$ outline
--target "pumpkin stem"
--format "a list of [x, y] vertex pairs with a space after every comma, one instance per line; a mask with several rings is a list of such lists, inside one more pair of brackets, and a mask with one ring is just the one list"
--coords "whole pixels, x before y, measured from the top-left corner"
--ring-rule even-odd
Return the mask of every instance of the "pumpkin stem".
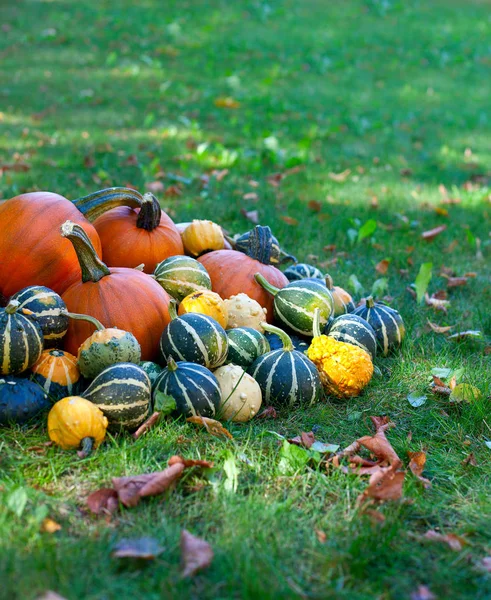
[[334, 285], [332, 277], [327, 273], [325, 276], [325, 280], [326, 286], [329, 290], [332, 290]]
[[95, 221], [97, 218], [109, 210], [121, 206], [127, 206], [133, 208], [139, 208], [142, 206], [143, 196], [137, 191], [129, 188], [121, 187], [114, 187], [98, 191], [73, 201], [73, 203], [82, 214], [91, 222]]
[[95, 326], [97, 331], [101, 331], [106, 329], [102, 323], [94, 317], [88, 315], [73, 313], [66, 311], [62, 311], [62, 313], [72, 319], [76, 320], [80, 320], [87, 321], [91, 323]]
[[145, 193], [143, 196], [140, 211], [138, 215], [136, 223], [137, 227], [150, 232], [159, 226], [162, 214], [161, 208], [159, 203], [153, 194], [149, 193]]
[[320, 310], [317, 306], [314, 311], [313, 328], [313, 337], [317, 337], [321, 336], [320, 321]]
[[90, 240], [85, 231], [80, 225], [68, 220], [61, 227], [61, 235], [70, 240], [76, 252], [82, 273], [82, 282], [97, 282], [105, 276], [110, 275], [110, 270], [102, 261], [98, 256]]
[[21, 303], [17, 300], [10, 300], [6, 307], [5, 308], [5, 312], [8, 314], [12, 314], [16, 313]]
[[177, 301], [173, 298], [171, 298], [168, 309], [171, 320], [175, 320], [178, 316], [177, 311]]
[[167, 369], [172, 372], [176, 371], [178, 368], [176, 361], [170, 356], [167, 361]]
[[94, 445], [94, 438], [90, 437], [86, 437], [81, 440], [80, 449], [77, 453], [80, 459], [81, 458], [87, 458], [91, 453], [93, 449]]
[[261, 327], [268, 332], [276, 334], [280, 338], [283, 345], [283, 350], [289, 352], [295, 350], [291, 339], [286, 332], [279, 328], [269, 324], [266, 322], [261, 323]]
[[260, 284], [263, 288], [274, 296], [279, 292], [279, 288], [276, 287], [267, 281], [265, 277], [261, 274], [257, 272], [254, 276], [256, 282]]
[[370, 296], [366, 298], [366, 307], [369, 308], [374, 308], [375, 306], [375, 301], [373, 297], [371, 296]]

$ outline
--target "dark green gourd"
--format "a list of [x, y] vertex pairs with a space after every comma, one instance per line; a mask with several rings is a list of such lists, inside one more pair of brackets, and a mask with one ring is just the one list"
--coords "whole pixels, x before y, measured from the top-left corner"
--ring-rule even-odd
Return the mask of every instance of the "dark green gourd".
[[358, 307], [353, 314], [360, 316], [368, 322], [374, 329], [377, 339], [378, 345], [384, 356], [388, 354], [390, 350], [398, 348], [400, 346], [405, 335], [405, 327], [401, 316], [398, 311], [379, 302], [375, 302], [372, 297], [368, 297], [365, 304]]
[[8, 376], [4, 377], [0, 376], [0, 425], [19, 424], [23, 424], [29, 421], [50, 407], [51, 403], [45, 391], [36, 383], [27, 379]]
[[290, 282], [295, 281], [303, 279], [316, 279], [323, 280], [324, 276], [322, 272], [316, 267], [312, 265], [305, 263], [298, 263], [287, 268], [284, 273]]
[[43, 349], [43, 335], [40, 327], [35, 318], [30, 316], [31, 312], [20, 308], [19, 300], [11, 300], [5, 308], [0, 308], [0, 375], [18, 374], [30, 368], [39, 358]]
[[228, 341], [229, 345], [227, 360], [226, 363], [233, 364], [246, 368], [254, 362], [257, 358], [265, 353], [270, 351], [270, 346], [264, 334], [250, 327], [239, 327], [227, 330]]
[[358, 315], [354, 314], [345, 314], [338, 317], [329, 325], [325, 328], [324, 333], [337, 340], [357, 346], [368, 352], [371, 356], [373, 360], [375, 358], [377, 349], [377, 338], [373, 327], [364, 319]]

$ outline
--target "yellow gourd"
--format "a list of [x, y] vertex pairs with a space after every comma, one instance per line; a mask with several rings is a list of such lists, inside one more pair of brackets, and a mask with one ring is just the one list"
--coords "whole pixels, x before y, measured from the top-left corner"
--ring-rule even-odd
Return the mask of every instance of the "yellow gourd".
[[179, 305], [178, 314], [181, 315], [188, 313], [199, 313], [207, 315], [216, 320], [223, 328], [227, 328], [228, 316], [228, 312], [226, 304], [222, 298], [217, 293], [210, 291], [200, 291], [187, 295]]
[[264, 330], [261, 324], [266, 321], [267, 310], [260, 305], [257, 301], [251, 298], [246, 293], [240, 293], [231, 297], [224, 301], [228, 311], [228, 328], [249, 327], [264, 333]]
[[225, 245], [225, 240], [221, 227], [212, 221], [204, 220], [193, 220], [191, 224], [186, 227], [182, 234], [182, 241], [186, 252], [191, 255], [196, 257], [206, 252], [223, 249]]
[[65, 450], [81, 448], [83, 456], [88, 456], [94, 446], [96, 448], [104, 441], [108, 424], [107, 419], [96, 405], [79, 396], [70, 396], [56, 402], [51, 409], [48, 418], [48, 433], [51, 440]]
[[307, 353], [308, 358], [316, 365], [323, 385], [327, 392], [340, 398], [347, 398], [358, 396], [370, 381], [373, 374], [373, 365], [370, 355], [364, 350], [354, 345], [339, 341], [325, 335], [320, 334], [319, 318], [318, 309], [316, 309], [314, 320], [314, 337]]

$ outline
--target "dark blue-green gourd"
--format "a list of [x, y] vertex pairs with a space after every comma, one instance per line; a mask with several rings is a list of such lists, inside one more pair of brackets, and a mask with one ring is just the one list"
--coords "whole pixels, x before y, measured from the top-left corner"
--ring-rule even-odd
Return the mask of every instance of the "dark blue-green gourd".
[[154, 362], [148, 361], [142, 361], [139, 365], [146, 373], [150, 380], [153, 389], [154, 385], [156, 381], [160, 375], [163, 369], [164, 368]]
[[158, 264], [154, 272], [154, 276], [156, 280], [166, 291], [169, 295], [180, 302], [183, 298], [192, 293], [200, 291], [211, 290], [212, 286], [210, 276], [204, 267], [195, 259], [188, 256], [177, 255], [170, 257]]
[[[309, 343], [302, 338], [287, 331], [288, 336], [289, 336], [295, 350], [305, 353], [309, 347]], [[270, 350], [275, 350], [283, 348], [283, 341], [277, 334], [266, 331], [264, 334], [270, 346]]]
[[107, 418], [111, 429], [117, 429], [122, 428], [130, 430], [137, 428], [148, 416], [151, 398], [151, 385], [149, 377], [141, 367], [132, 363], [118, 363], [103, 370], [92, 382], [81, 396], [97, 405]]
[[239, 327], [227, 330], [228, 342], [228, 353], [226, 363], [233, 364], [246, 368], [250, 365], [260, 356], [270, 351], [270, 346], [264, 334], [250, 327]]
[[36, 383], [27, 379], [8, 376], [6, 377], [0, 377], [0, 425], [19, 424], [23, 424], [29, 421], [50, 407], [51, 403], [47, 395], [41, 387]]
[[25, 288], [13, 295], [11, 299], [19, 301], [19, 309], [26, 309], [32, 312], [43, 333], [45, 349], [59, 346], [68, 329], [69, 319], [66, 314], [66, 305], [59, 294], [44, 286], [38, 286], [34, 285]]
[[284, 273], [290, 282], [308, 278], [323, 280], [324, 276], [322, 272], [316, 267], [312, 265], [305, 263], [298, 263], [287, 268]]
[[5, 308], [0, 308], [0, 375], [19, 374], [31, 367], [39, 358], [43, 350], [43, 335], [39, 325], [29, 311], [25, 309], [20, 309], [20, 304], [18, 300], [11, 300]]
[[377, 339], [378, 345], [384, 356], [388, 354], [390, 350], [398, 348], [400, 346], [405, 335], [405, 327], [401, 316], [398, 311], [379, 302], [375, 302], [372, 297], [368, 297], [365, 304], [358, 307], [353, 314], [360, 316], [368, 322], [374, 329]]
[[345, 314], [338, 317], [329, 325], [324, 330], [325, 334], [337, 340], [357, 346], [368, 352], [371, 356], [373, 360], [375, 358], [377, 349], [377, 338], [373, 327], [364, 319], [358, 315], [354, 314]]
[[169, 358], [179, 361], [191, 362], [199, 364], [211, 369], [216, 368], [225, 362], [228, 351], [228, 337], [223, 327], [214, 319], [206, 315], [198, 313], [187, 313], [178, 317], [176, 313], [176, 306], [175, 301], [171, 301], [168, 309], [172, 319], [162, 334], [160, 342], [160, 356], [162, 363], [166, 364]]
[[221, 398], [220, 386], [216, 378], [210, 370], [201, 365], [183, 361], [175, 361], [169, 357], [168, 365], [162, 372], [155, 385], [153, 396], [154, 405], [157, 401], [160, 394], [172, 397], [176, 403], [175, 416], [181, 415], [187, 417], [199, 415], [203, 417], [214, 417], [220, 404]]
[[272, 405], [277, 407], [299, 405], [308, 406], [317, 402], [321, 396], [321, 383], [317, 369], [305, 354], [294, 349], [292, 342], [288, 335], [280, 329], [270, 325], [264, 324], [266, 330], [276, 334], [280, 337], [283, 343], [283, 348], [269, 352], [258, 358], [248, 369], [248, 373], [259, 383], [263, 396], [263, 402], [267, 405]]

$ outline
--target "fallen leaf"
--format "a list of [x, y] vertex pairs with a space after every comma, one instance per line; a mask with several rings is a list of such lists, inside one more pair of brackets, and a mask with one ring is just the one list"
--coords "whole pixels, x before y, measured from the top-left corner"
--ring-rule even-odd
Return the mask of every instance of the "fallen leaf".
[[122, 539], [115, 544], [111, 553], [112, 558], [128, 559], [129, 558], [133, 559], [152, 560], [164, 552], [164, 549], [155, 538], [149, 537], [140, 537], [142, 538], [128, 539]]
[[315, 533], [319, 543], [324, 544], [327, 540], [327, 536], [325, 532], [319, 529], [315, 529]]
[[212, 468], [214, 464], [213, 462], [204, 460], [196, 459], [185, 459], [178, 455], [174, 455], [169, 459], [168, 464], [170, 467], [174, 464], [181, 463], [187, 468], [197, 466], [207, 468]]
[[[35, 452], [40, 454], [45, 452], [47, 448], [51, 447], [55, 444], [51, 441], [47, 441], [47, 442], [27, 448], [27, 451]], [[5, 305], [2, 303], [0, 303], [0, 307], [1, 306]]]
[[259, 218], [258, 211], [256, 210], [248, 211], [244, 209], [239, 210], [243, 216], [254, 224], [258, 224], [259, 222]]
[[241, 103], [235, 100], [231, 97], [219, 97], [214, 100], [214, 102], [215, 106], [220, 108], [235, 109], [239, 108]]
[[172, 197], [177, 197], [182, 195], [182, 191], [178, 185], [169, 185], [165, 191], [165, 196]]
[[448, 217], [449, 213], [450, 212], [446, 209], [441, 207], [434, 207], [434, 211], [437, 215], [441, 216]]
[[256, 419], [276, 419], [278, 416], [275, 408], [271, 406], [269, 406], [264, 409], [260, 414], [256, 416]]
[[456, 551], [460, 551], [464, 548], [462, 547], [467, 544], [467, 540], [461, 536], [454, 534], [442, 534], [434, 530], [430, 530], [425, 533], [424, 538], [429, 540], [442, 542], [447, 544], [452, 550]]
[[383, 259], [375, 266], [375, 270], [379, 273], [383, 275], [387, 273], [390, 262], [388, 259]]
[[313, 432], [302, 432], [300, 436], [295, 436], [297, 437], [288, 440], [289, 443], [304, 447], [308, 449], [314, 444], [315, 440], [315, 436]]
[[341, 183], [345, 182], [351, 173], [351, 169], [347, 169], [339, 173], [330, 172], [329, 171], [328, 176], [331, 180]]
[[471, 452], [462, 462], [463, 465], [465, 466], [470, 465], [476, 467], [478, 466], [476, 461], [474, 453]]
[[451, 335], [448, 339], [457, 340], [457, 341], [468, 338], [482, 338], [483, 333], [479, 330], [468, 330], [460, 332]]
[[157, 181], [150, 182], [145, 185], [145, 188], [150, 192], [154, 194], [162, 193], [165, 189], [164, 185], [162, 181], [156, 180]]
[[130, 166], [136, 166], [140, 163], [139, 162], [137, 155], [133, 154], [132, 154], [128, 156], [125, 161], [124, 164]]
[[287, 216], [280, 216], [280, 219], [289, 225], [296, 226], [300, 223], [299, 222], [297, 219]]
[[458, 247], [459, 243], [457, 240], [453, 240], [447, 247], [443, 249], [443, 252], [446, 253], [450, 253], [452, 252]]
[[88, 154], [88, 155], [85, 156], [84, 159], [83, 163], [85, 168], [91, 168], [95, 167], [95, 161], [93, 155]]
[[194, 536], [188, 531], [184, 529], [181, 533], [181, 553], [183, 566], [182, 575], [183, 578], [190, 577], [196, 574], [197, 572], [206, 568], [210, 565], [214, 555], [213, 551], [209, 543], [204, 540]]
[[385, 432], [388, 428], [395, 427], [394, 423], [390, 422], [386, 417], [370, 417], [376, 429], [376, 432], [374, 436], [365, 436], [357, 440], [358, 443], [368, 449], [379, 460], [381, 465], [386, 464], [399, 466], [401, 461], [389, 442], [386, 437]]
[[198, 415], [199, 416], [195, 416], [187, 418], [186, 421], [192, 423], [205, 427], [208, 432], [212, 435], [219, 437], [224, 436], [230, 439], [233, 439], [233, 437], [229, 431], [223, 427], [220, 422], [210, 418], [203, 417]]
[[406, 396], [409, 403], [412, 407], [417, 408], [421, 406], [425, 403], [427, 399], [427, 395], [418, 395], [412, 392]]
[[426, 585], [419, 585], [416, 591], [411, 593], [410, 600], [436, 600], [436, 597], [430, 590]]
[[384, 523], [386, 519], [384, 515], [378, 511], [374, 509], [366, 509], [362, 512], [369, 517], [374, 524], [379, 524]]
[[229, 169], [224, 169], [220, 170], [213, 170], [212, 172], [212, 176], [214, 176], [216, 180], [220, 182], [221, 181], [229, 174]]
[[432, 294], [431, 298], [426, 292], [424, 297], [426, 305], [431, 307], [439, 311], [443, 311], [446, 315], [447, 309], [450, 305], [450, 301], [436, 297], [436, 294]]
[[139, 426], [137, 430], [131, 435], [135, 440], [142, 436], [145, 433], [155, 426], [159, 420], [160, 416], [160, 412], [155, 411], [143, 424]]
[[491, 556], [488, 556], [483, 558], [479, 566], [480, 566], [480, 568], [488, 572], [489, 573], [491, 573]]
[[358, 498], [358, 504], [369, 498], [380, 501], [397, 500], [402, 497], [402, 488], [405, 476], [405, 471], [397, 471], [397, 463], [387, 467], [379, 467], [370, 477], [368, 486]]
[[26, 163], [16, 162], [18, 163], [8, 164], [0, 164], [0, 173], [3, 171], [26, 172], [29, 171], [31, 167], [27, 164]]
[[447, 225], [440, 225], [440, 226], [422, 233], [421, 236], [424, 240], [429, 241], [433, 240], [434, 238], [443, 232], [447, 229]]
[[312, 200], [308, 202], [308, 208], [314, 212], [320, 212], [322, 206], [321, 202], [313, 200]]
[[40, 595], [42, 596], [36, 596], [36, 600], [66, 600], [66, 598], [53, 591], [49, 590]]
[[47, 517], [42, 522], [40, 529], [41, 532], [46, 533], [52, 534], [62, 529], [62, 526], [51, 518]]
[[256, 202], [259, 200], [259, 197], [257, 193], [253, 192], [250, 192], [243, 195], [243, 199], [247, 201]]
[[117, 493], [120, 501], [125, 507], [135, 507], [139, 502], [141, 497], [158, 495], [170, 488], [172, 484], [180, 478], [185, 468], [183, 463], [177, 463], [172, 465], [161, 471], [153, 473], [134, 476], [129, 476], [112, 479], [113, 486]]
[[408, 456], [410, 460], [409, 467], [411, 471], [418, 479], [423, 485], [426, 489], [432, 486], [430, 481], [422, 476], [422, 472], [423, 472], [426, 461], [426, 453], [421, 451], [417, 452], [412, 452], [408, 451]]
[[427, 322], [432, 331], [439, 334], [443, 334], [447, 333], [456, 326], [439, 326], [429, 320], [427, 320]]
[[87, 504], [91, 512], [97, 515], [104, 514], [111, 514], [119, 508], [118, 494], [114, 488], [102, 488], [89, 495], [87, 499]]

